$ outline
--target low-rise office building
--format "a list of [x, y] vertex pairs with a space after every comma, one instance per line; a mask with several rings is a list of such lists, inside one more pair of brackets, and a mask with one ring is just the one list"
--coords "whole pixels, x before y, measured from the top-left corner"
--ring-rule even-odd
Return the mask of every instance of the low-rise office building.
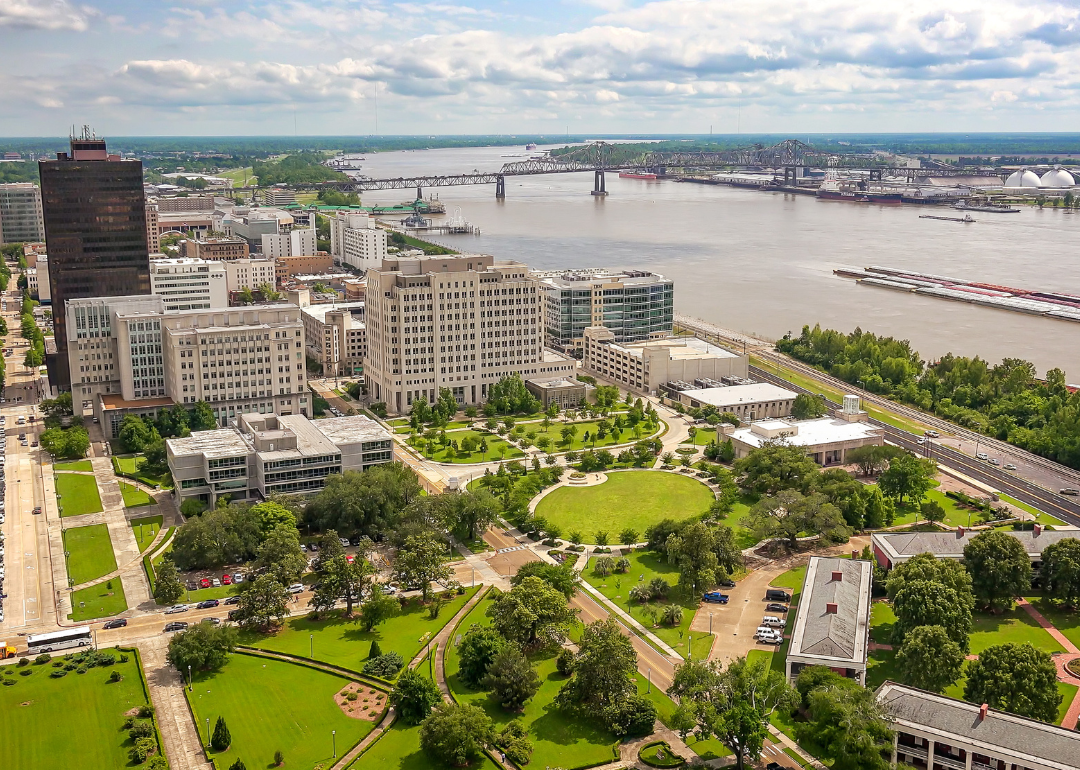
[[226, 261], [221, 263], [224, 267], [226, 276], [226, 287], [228, 292], [238, 292], [247, 289], [253, 291], [264, 285], [275, 286], [277, 265], [275, 260], [269, 259], [246, 258]]
[[364, 320], [365, 302], [360, 302], [331, 304], [311, 304], [301, 307], [308, 353], [320, 363], [326, 376], [354, 376], [363, 374], [363, 361], [367, 354], [367, 338]]
[[227, 495], [234, 500], [262, 500], [273, 494], [314, 494], [325, 486], [328, 478], [346, 471], [362, 471], [393, 460], [392, 437], [381, 425], [367, 417], [358, 415], [312, 421], [301, 415], [249, 414], [238, 415], [233, 427], [192, 433], [189, 437], [168, 439], [166, 445], [168, 462], [180, 504], [189, 499], [198, 499], [213, 506], [221, 495]]
[[212, 194], [160, 197], [152, 199], [160, 212], [174, 213], [183, 212], [213, 212], [215, 208], [215, 200]]
[[540, 401], [544, 410], [555, 404], [560, 410], [564, 410], [576, 408], [587, 401], [588, 393], [590, 386], [574, 377], [566, 376], [559, 376], [549, 379], [532, 379], [525, 381], [525, 388]]
[[876, 698], [894, 730], [891, 766], [908, 766], [930, 770], [1075, 770], [1080, 764], [1080, 732], [991, 708], [984, 704], [974, 704], [886, 680], [876, 691]]
[[583, 367], [588, 373], [598, 375], [627, 389], [653, 394], [664, 384], [674, 381], [693, 382], [700, 379], [721, 380], [732, 377], [746, 378], [748, 373], [748, 358], [694, 337], [666, 338], [624, 344], [618, 343], [614, 331], [602, 326], [593, 326], [584, 329], [584, 344]]
[[307, 255], [313, 255], [317, 253], [317, 243], [316, 230], [309, 228], [299, 229], [295, 228], [287, 232], [274, 234], [262, 234], [261, 239], [261, 251], [264, 258], [272, 258]]
[[[872, 535], [871, 544], [875, 558], [882, 567], [889, 569], [903, 563], [920, 554], [929, 553], [940, 559], [962, 560], [965, 546], [975, 537], [981, 534], [980, 530], [960, 527], [954, 531], [941, 532], [877, 533]], [[1009, 529], [999, 530], [1018, 540], [1030, 558], [1033, 567], [1037, 570], [1041, 567], [1043, 549], [1064, 539], [1080, 539], [1080, 530], [1049, 530], [1036, 523], [1032, 530], [1018, 531]]]
[[276, 281], [281, 283], [299, 275], [317, 273], [329, 273], [333, 267], [333, 258], [327, 254], [311, 254], [309, 255], [296, 255], [279, 257], [275, 260], [276, 266]]
[[881, 445], [885, 442], [883, 430], [864, 422], [855, 422], [828, 417], [800, 421], [777, 419], [762, 420], [734, 430], [729, 426], [721, 426], [724, 433], [731, 438], [737, 458], [745, 457], [748, 453], [768, 442], [781, 440], [789, 444], [800, 447], [820, 465], [845, 464], [848, 451], [867, 445]]
[[699, 388], [677, 391], [669, 390], [671, 398], [690, 408], [715, 407], [719, 412], [735, 414], [742, 421], [747, 422], [759, 419], [789, 417], [797, 393], [768, 383], [753, 383], [718, 387]]
[[181, 240], [179, 244], [181, 257], [199, 259], [211, 261], [224, 261], [246, 259], [250, 256], [248, 242], [240, 238], [215, 237], [215, 238]]
[[208, 236], [214, 229], [213, 212], [164, 212], [157, 210], [157, 218], [159, 235], [170, 233], [179, 233], [192, 234], [199, 238]]
[[809, 562], [796, 612], [786, 660], [786, 672], [788, 679], [793, 681], [806, 666], [825, 666], [864, 685], [867, 667], [871, 603], [872, 562], [855, 559], [811, 557]]
[[167, 312], [224, 308], [228, 306], [225, 263], [200, 259], [175, 258], [150, 261], [151, 292], [163, 298]]

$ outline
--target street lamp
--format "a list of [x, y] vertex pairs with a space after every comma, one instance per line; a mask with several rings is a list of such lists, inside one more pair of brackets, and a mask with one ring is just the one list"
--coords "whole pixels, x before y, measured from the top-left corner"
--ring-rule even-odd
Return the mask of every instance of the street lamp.
[[336, 758], [336, 730], [332, 730], [333, 752], [333, 758], [337, 759]]
[[709, 633], [712, 634], [713, 632], [713, 628], [712, 623], [713, 619], [713, 615], [710, 611], [709, 616]]
[[313, 658], [313, 633], [309, 635], [309, 658]]
[[208, 716], [206, 720], [207, 749], [209, 750], [211, 743], [210, 728], [209, 721], [210, 721]]
[[192, 669], [191, 665], [188, 665], [189, 683], [189, 692], [193, 691], [192, 690]]

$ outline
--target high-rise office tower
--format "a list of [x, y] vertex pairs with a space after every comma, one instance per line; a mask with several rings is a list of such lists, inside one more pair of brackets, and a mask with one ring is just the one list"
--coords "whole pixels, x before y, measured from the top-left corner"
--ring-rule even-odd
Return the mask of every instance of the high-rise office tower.
[[149, 265], [142, 167], [139, 160], [124, 160], [108, 153], [105, 142], [84, 127], [81, 138], [71, 137], [70, 153], [58, 153], [56, 159], [39, 161], [43, 211], [53, 305], [55, 352], [47, 351], [46, 357], [51, 383], [62, 390], [70, 389], [65, 301], [80, 298], [150, 294]]

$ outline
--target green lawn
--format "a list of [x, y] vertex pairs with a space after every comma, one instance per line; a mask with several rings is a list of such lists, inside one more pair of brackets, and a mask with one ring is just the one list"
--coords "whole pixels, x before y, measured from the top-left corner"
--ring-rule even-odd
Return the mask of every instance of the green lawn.
[[[677, 586], [679, 575], [678, 569], [653, 552], [644, 550], [637, 550], [627, 555], [632, 564], [628, 572], [601, 577], [593, 571], [595, 556], [582, 572], [583, 579], [596, 588], [607, 598], [627, 612], [650, 631], [685, 658], [687, 654], [689, 628], [699, 604], [699, 598], [695, 595], [690, 595]], [[628, 598], [629, 589], [642, 582], [647, 584], [656, 577], [664, 578], [672, 587], [668, 601], [655, 600], [644, 605]], [[659, 623], [648, 615], [650, 610], [656, 612], [658, 618], [664, 606], [673, 602], [683, 608], [682, 622], [677, 626], [667, 626]], [[713, 636], [707, 632], [693, 632], [693, 646], [699, 658], [707, 655], [713, 642]]]
[[145, 551], [152, 543], [157, 533], [161, 528], [163, 520], [162, 516], [158, 515], [133, 519], [129, 522], [133, 529], [141, 553]]
[[444, 627], [477, 589], [468, 589], [465, 594], [445, 603], [439, 616], [436, 620], [429, 619], [427, 610], [415, 599], [410, 601], [405, 611], [387, 621], [371, 632], [364, 632], [357, 619], [347, 620], [340, 618], [341, 610], [328, 613], [323, 620], [313, 621], [304, 616], [289, 619], [277, 634], [266, 635], [251, 631], [241, 631], [241, 642], [258, 648], [308, 657], [311, 650], [315, 659], [357, 671], [362, 669], [373, 640], [378, 640], [383, 653], [398, 652], [407, 663], [420, 651], [422, 647]]
[[80, 460], [74, 461], [59, 462], [54, 464], [54, 469], [58, 471], [77, 471], [92, 472], [93, 468], [90, 460]]
[[1032, 603], [1036, 609], [1076, 646], [1080, 647], [1080, 612], [1076, 611], [1055, 603], [1043, 597], [1028, 597], [1028, 601]]
[[1023, 644], [1030, 643], [1035, 647], [1048, 653], [1063, 652], [1064, 648], [1024, 610], [1015, 606], [1012, 610], [996, 615], [976, 611], [973, 615], [973, 630], [970, 638], [971, 654], [977, 654], [991, 646], [1009, 643]]
[[61, 472], [56, 474], [55, 488], [62, 517], [68, 517], [103, 511], [100, 497], [94, 476]]
[[[603, 439], [592, 440], [600, 420], [590, 420], [575, 422], [569, 424], [556, 420], [546, 430], [541, 422], [519, 424], [512, 430], [515, 438], [528, 437], [529, 432], [535, 432], [536, 436], [531, 440], [534, 446], [541, 437], [550, 438], [551, 444], [547, 451], [553, 452], [578, 451], [585, 449], [600, 449], [617, 445], [630, 444], [640, 439], [647, 438], [657, 432], [659, 428], [651, 430], [642, 428], [640, 436], [635, 435], [633, 429], [628, 426], [623, 430], [618, 438], [609, 432]], [[562, 429], [568, 425], [575, 427], [578, 431], [569, 443], [563, 442]], [[590, 435], [589, 445], [584, 445], [584, 435], [587, 431]], [[609, 425], [613, 419], [608, 419]]]
[[877, 601], [872, 604], [871, 613], [871, 627], [870, 632], [871, 640], [880, 644], [891, 644], [891, 636], [896, 617], [891, 604], [883, 601]]
[[167, 475], [158, 476], [142, 471], [146, 459], [141, 455], [113, 455], [113, 468], [119, 473], [124, 473], [132, 475], [138, 480], [150, 486], [158, 485], [164, 488], [171, 488], [171, 483]]
[[411, 439], [408, 444], [421, 452], [424, 456], [437, 462], [461, 464], [470, 463], [479, 463], [504, 459], [512, 459], [524, 457], [524, 452], [517, 448], [511, 446], [501, 438], [492, 434], [483, 434], [472, 429], [451, 432], [447, 438], [459, 441], [469, 436], [486, 440], [488, 448], [486, 455], [478, 451], [466, 454], [454, 450], [450, 447], [436, 445], [437, 449], [433, 451], [426, 446], [419, 447]]
[[[127, 752], [130, 747], [127, 733], [121, 729], [125, 712], [147, 703], [141, 683], [135, 656], [130, 656], [129, 661], [105, 668], [95, 667], [82, 674], [72, 671], [62, 678], [50, 678], [51, 666], [32, 666], [30, 676], [11, 675], [3, 677], [17, 684], [0, 687], [0, 767], [21, 770], [54, 770], [58, 768], [121, 768], [129, 766]], [[106, 682], [114, 669], [123, 675], [122, 681], [115, 683]]]
[[806, 566], [801, 566], [783, 573], [773, 580], [770, 585], [777, 588], [786, 588], [791, 592], [792, 596], [791, 603], [792, 607], [798, 603], [806, 574]]
[[648, 471], [627, 471], [609, 474], [605, 483], [588, 487], [565, 486], [555, 490], [540, 501], [536, 509], [536, 514], [561, 527], [564, 535], [573, 530], [581, 530], [589, 543], [597, 530], [607, 530], [612, 540], [617, 539], [619, 532], [627, 527], [635, 529], [641, 538], [648, 527], [664, 518], [683, 519], [705, 513], [714, 498], [712, 491], [697, 479], [678, 474]]
[[122, 482], [118, 482], [123, 496], [124, 506], [128, 508], [146, 506], [153, 504], [154, 500], [144, 491], [133, 485]]
[[1044, 524], [1055, 525], [1062, 525], [1065, 523], [1059, 519], [1032, 506], [1007, 495], [999, 493], [999, 498], [1003, 501], [1007, 502], [1035, 516], [1037, 521]]
[[73, 592], [71, 596], [72, 612], [68, 617], [73, 621], [80, 622], [114, 616], [128, 609], [127, 603], [121, 580], [117, 577], [105, 582]]
[[[555, 670], [555, 653], [547, 652], [532, 656], [531, 660], [541, 680], [541, 687], [535, 696], [525, 706], [523, 713], [515, 714], [506, 711], [488, 697], [486, 692], [473, 690], [459, 678], [459, 660], [455, 646], [451, 644], [445, 652], [445, 672], [448, 685], [458, 702], [474, 704], [484, 709], [493, 720], [498, 731], [513, 718], [519, 718], [529, 731], [535, 749], [529, 766], [573, 768], [613, 761], [617, 757], [612, 748], [618, 739], [600, 725], [574, 716], [555, 708], [552, 703], [566, 679]], [[490, 622], [485, 613], [492, 599], [486, 599], [477, 604], [460, 625], [456, 636], [462, 634], [475, 624], [486, 625]]]
[[334, 701], [333, 695], [347, 685], [349, 680], [304, 666], [249, 655], [233, 654], [221, 671], [197, 675], [192, 692], [185, 691], [196, 717], [196, 724], [204, 736], [208, 718], [212, 729], [219, 715], [224, 717], [232, 737], [232, 746], [224, 753], [211, 752], [218, 767], [225, 768], [240, 758], [250, 769], [271, 767], [275, 750], [283, 751], [288, 768], [312, 768], [317, 762], [328, 768], [333, 762], [332, 730], [336, 732], [336, 745], [339, 758], [374, 728], [375, 722], [346, 716]]
[[69, 575], [76, 585], [102, 576], [114, 571], [117, 567], [107, 525], [102, 524], [81, 527], [69, 528], [64, 531], [64, 546], [67, 553], [67, 566]]

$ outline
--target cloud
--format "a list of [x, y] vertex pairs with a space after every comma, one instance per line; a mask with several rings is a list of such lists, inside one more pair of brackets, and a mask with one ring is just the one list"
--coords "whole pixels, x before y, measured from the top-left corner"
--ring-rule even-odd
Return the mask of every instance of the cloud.
[[52, 31], [85, 31], [89, 26], [91, 19], [99, 15], [97, 11], [87, 6], [76, 6], [64, 0], [0, 0], [0, 27]]

